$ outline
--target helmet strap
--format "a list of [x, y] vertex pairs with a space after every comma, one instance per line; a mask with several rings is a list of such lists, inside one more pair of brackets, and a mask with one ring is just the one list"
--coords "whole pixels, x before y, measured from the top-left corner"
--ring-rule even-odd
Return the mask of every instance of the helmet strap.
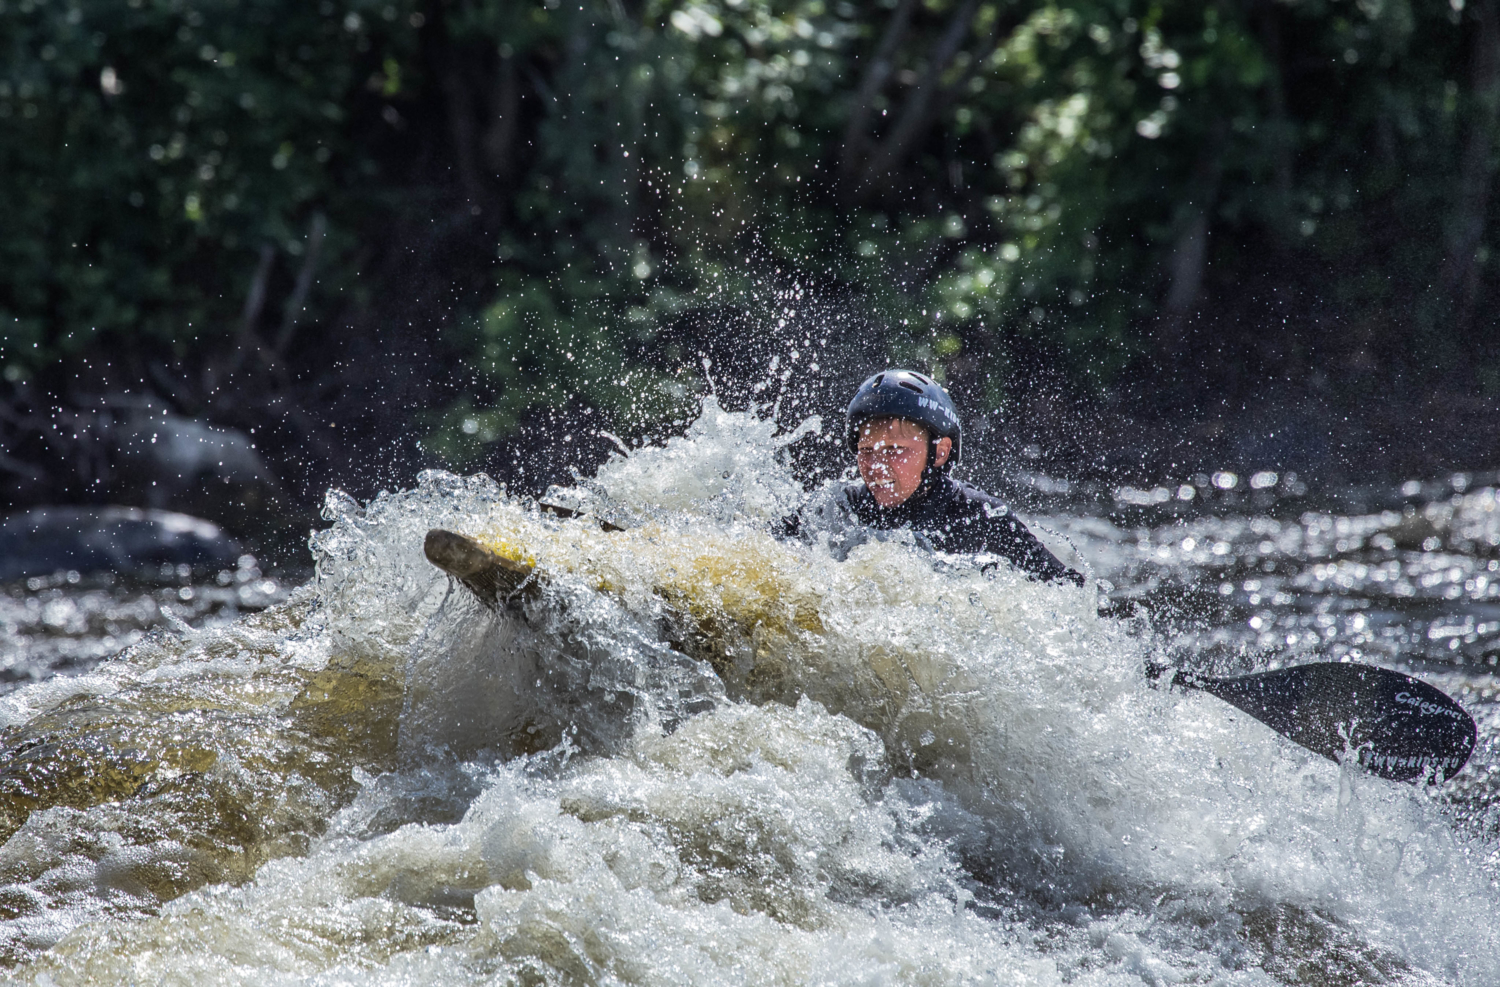
[[929, 432], [929, 439], [927, 445], [927, 458], [922, 473], [920, 485], [913, 495], [911, 501], [919, 501], [925, 498], [937, 484], [940, 477], [946, 473], [951, 463], [951, 453], [949, 462], [940, 467], [936, 465], [938, 453], [938, 444], [939, 438]]

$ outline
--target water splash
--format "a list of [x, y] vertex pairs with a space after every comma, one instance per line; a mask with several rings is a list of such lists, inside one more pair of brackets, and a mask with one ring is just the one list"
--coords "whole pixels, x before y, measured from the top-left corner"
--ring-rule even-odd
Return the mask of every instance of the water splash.
[[[318, 575], [291, 605], [234, 626], [136, 649], [84, 679], [17, 691], [6, 746], [68, 734], [80, 745], [49, 764], [106, 764], [120, 748], [151, 753], [147, 785], [32, 811], [2, 850], [16, 974], [23, 982], [426, 983], [496, 982], [1293, 983], [1316, 967], [1323, 982], [1493, 983], [1500, 969], [1488, 846], [1456, 832], [1422, 791], [1339, 770], [1210, 698], [1151, 691], [1139, 671], [1159, 645], [1149, 624], [1100, 616], [1098, 593], [927, 555], [900, 538], [860, 545], [841, 563], [818, 546], [774, 541], [765, 526], [799, 496], [773, 425], [708, 404], [686, 437], [620, 456], [571, 492], [575, 505], [627, 524], [623, 533], [542, 515], [486, 478], [425, 473], [416, 488], [361, 504], [331, 493], [328, 528], [313, 539]], [[465, 531], [536, 563], [539, 588], [515, 610], [488, 612], [426, 563], [419, 546], [429, 526]], [[214, 842], [223, 809], [280, 823], [273, 840]], [[176, 708], [196, 727], [191, 743], [125, 744], [126, 735], [170, 720]], [[153, 886], [138, 875], [179, 860], [181, 878]], [[171, 760], [187, 748], [214, 756], [207, 766]], [[217, 817], [191, 792], [213, 791]]]

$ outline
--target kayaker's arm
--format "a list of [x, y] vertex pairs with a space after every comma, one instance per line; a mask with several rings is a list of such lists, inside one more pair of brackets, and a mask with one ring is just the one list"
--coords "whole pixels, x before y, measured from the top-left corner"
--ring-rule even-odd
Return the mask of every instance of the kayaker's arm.
[[983, 526], [988, 529], [986, 541], [988, 550], [1006, 558], [1017, 568], [1041, 580], [1070, 582], [1081, 587], [1087, 583], [1084, 576], [1061, 561], [1022, 523], [1012, 514], [1008, 513], [1002, 516], [983, 519]]

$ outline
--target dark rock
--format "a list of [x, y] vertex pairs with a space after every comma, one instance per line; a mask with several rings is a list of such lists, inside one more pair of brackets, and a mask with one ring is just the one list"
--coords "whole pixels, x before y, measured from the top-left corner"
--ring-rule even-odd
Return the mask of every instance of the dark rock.
[[143, 493], [158, 498], [153, 507], [165, 506], [166, 501], [210, 481], [237, 487], [276, 487], [273, 474], [245, 432], [165, 412], [144, 401], [139, 406], [115, 407], [99, 416], [102, 427], [106, 427], [115, 449], [116, 467], [142, 484]]
[[176, 566], [185, 564], [198, 569], [233, 568], [242, 552], [240, 544], [211, 522], [187, 515], [163, 510], [122, 507], [69, 507], [49, 506], [11, 515], [0, 523], [0, 582], [67, 571], [86, 573], [106, 571], [141, 577], [154, 577], [164, 565]]

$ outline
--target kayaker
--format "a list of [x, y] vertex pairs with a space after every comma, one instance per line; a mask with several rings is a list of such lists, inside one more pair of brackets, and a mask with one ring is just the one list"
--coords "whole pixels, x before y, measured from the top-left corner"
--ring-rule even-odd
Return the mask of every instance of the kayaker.
[[813, 540], [823, 537], [840, 557], [871, 532], [910, 528], [920, 543], [946, 553], [998, 555], [1033, 577], [1084, 584], [1084, 577], [1058, 560], [999, 499], [949, 475], [961, 456], [962, 431], [957, 409], [944, 388], [931, 378], [913, 371], [892, 369], [873, 375], [860, 386], [847, 410], [846, 442], [856, 461], [861, 481], [828, 484], [795, 514], [781, 523], [781, 534]]

